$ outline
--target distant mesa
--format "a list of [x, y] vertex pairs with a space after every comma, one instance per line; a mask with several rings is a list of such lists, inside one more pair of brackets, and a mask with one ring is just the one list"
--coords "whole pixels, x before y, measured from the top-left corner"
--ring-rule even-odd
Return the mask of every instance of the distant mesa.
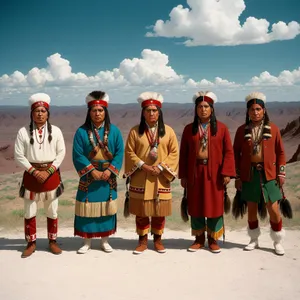
[[292, 163], [298, 161], [300, 161], [300, 144], [299, 144], [297, 149], [293, 156], [292, 157], [287, 163]]
[[290, 136], [291, 137], [295, 137], [299, 135], [300, 137], [300, 117], [287, 124], [285, 128], [280, 130], [282, 137]]

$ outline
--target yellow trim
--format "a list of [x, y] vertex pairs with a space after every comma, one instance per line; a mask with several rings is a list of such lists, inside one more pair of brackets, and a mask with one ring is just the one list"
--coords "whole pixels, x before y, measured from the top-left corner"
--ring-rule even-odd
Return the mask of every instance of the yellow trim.
[[224, 227], [222, 227], [218, 232], [214, 232], [214, 231], [207, 230], [207, 234], [212, 238], [215, 240], [217, 240], [221, 237], [223, 236], [224, 232]]
[[139, 236], [143, 236], [149, 233], [149, 228], [144, 229], [140, 229], [136, 228], [136, 232]]
[[151, 234], [162, 235], [164, 231], [164, 229], [159, 229], [151, 228]]
[[84, 202], [76, 201], [75, 204], [75, 213], [77, 216], [84, 217], [95, 217], [108, 216], [113, 215], [117, 213], [117, 203], [116, 199], [111, 201], [93, 203], [91, 202]]

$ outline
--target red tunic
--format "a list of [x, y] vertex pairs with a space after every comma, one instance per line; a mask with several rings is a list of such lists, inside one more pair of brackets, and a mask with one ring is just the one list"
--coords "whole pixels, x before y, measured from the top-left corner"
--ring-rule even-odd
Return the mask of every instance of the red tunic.
[[224, 193], [223, 176], [235, 177], [235, 169], [233, 149], [229, 132], [225, 124], [217, 121], [217, 132], [216, 136], [208, 136], [208, 165], [197, 165], [197, 157], [199, 149], [199, 134], [192, 136], [192, 123], [187, 125], [183, 132], [180, 149], [179, 170], [179, 178], [186, 178], [188, 181], [187, 191], [188, 209], [189, 215], [196, 217], [203, 217], [214, 218], [222, 216], [224, 212]]
[[[264, 170], [266, 177], [267, 181], [274, 180], [280, 172], [280, 168], [283, 168], [283, 174], [284, 172], [286, 163], [285, 158], [284, 146], [281, 137], [280, 131], [278, 127], [274, 124], [270, 123], [272, 137], [267, 139], [262, 139], [263, 152]], [[238, 128], [235, 137], [234, 142], [234, 146], [235, 160], [237, 173], [239, 173], [241, 180], [247, 182], [251, 180], [251, 159], [252, 151], [253, 147], [251, 139], [245, 139], [245, 124]]]

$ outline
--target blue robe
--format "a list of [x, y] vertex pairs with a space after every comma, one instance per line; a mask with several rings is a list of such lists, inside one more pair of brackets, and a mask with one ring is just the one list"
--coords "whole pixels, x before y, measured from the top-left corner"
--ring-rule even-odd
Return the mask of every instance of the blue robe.
[[[80, 177], [78, 189], [76, 197], [74, 227], [74, 235], [78, 235], [84, 238], [102, 237], [112, 235], [116, 230], [117, 195], [116, 186], [116, 177], [118, 177], [123, 162], [124, 146], [122, 136], [120, 131], [115, 125], [111, 124], [108, 136], [108, 148], [114, 157], [110, 161], [100, 149], [97, 154], [93, 152], [93, 147], [89, 139], [88, 130], [82, 125], [75, 133], [73, 144], [73, 163]], [[114, 179], [110, 183], [102, 180], [98, 181], [94, 180], [90, 172], [95, 169], [102, 171], [108, 169], [112, 172], [110, 179]], [[102, 141], [103, 141], [104, 131], [104, 126], [97, 130]], [[94, 132], [93, 137], [95, 142], [97, 141]]]

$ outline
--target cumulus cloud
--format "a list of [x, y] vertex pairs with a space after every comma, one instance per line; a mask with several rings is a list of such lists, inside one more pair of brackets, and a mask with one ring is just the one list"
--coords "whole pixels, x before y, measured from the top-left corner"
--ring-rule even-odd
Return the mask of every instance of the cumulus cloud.
[[185, 46], [193, 46], [210, 45], [223, 46], [247, 44], [262, 44], [277, 40], [283, 40], [294, 39], [300, 32], [300, 24], [293, 20], [287, 24], [281, 21], [271, 25], [270, 31], [270, 23], [265, 19], [258, 19], [250, 15], [242, 25], [239, 19], [246, 7], [244, 0], [187, 0], [188, 8], [184, 8], [182, 4], [174, 7], [169, 14], [170, 19], [165, 21], [161, 20], [157, 20], [154, 25], [151, 32], [147, 32], [145, 36], [153, 37], [185, 38]]
[[268, 72], [266, 71], [262, 72], [259, 76], [255, 76], [251, 78], [251, 80], [245, 85], [250, 86], [289, 86], [296, 85], [300, 84], [300, 66], [299, 68], [292, 71], [285, 70], [280, 73], [278, 77], [272, 75]]
[[[169, 62], [169, 58], [166, 54], [148, 49], [144, 49], [139, 58], [126, 59], [122, 60], [118, 67], [111, 70], [101, 70], [94, 75], [90, 76], [83, 73], [73, 73], [72, 68], [69, 61], [57, 53], [52, 55], [47, 58], [47, 66], [43, 68], [34, 67], [26, 74], [16, 71], [9, 75], [5, 74], [0, 77], [0, 104], [4, 104], [11, 103], [11, 99], [18, 99], [15, 101], [22, 101], [28, 98], [27, 96], [35, 92], [42, 91], [50, 94], [55, 99], [52, 104], [67, 105], [82, 104], [84, 96], [93, 89], [97, 89], [100, 87], [122, 103], [131, 102], [135, 99], [138, 94], [148, 89], [153, 89], [166, 95], [165, 100], [182, 102], [188, 93], [193, 93], [197, 90], [212, 90], [224, 95], [228, 92], [235, 93], [233, 98], [231, 93], [229, 99], [241, 99], [240, 96], [245, 90], [269, 88], [270, 90], [284, 87], [299, 91], [300, 75], [300, 68], [293, 70], [284, 70], [277, 75], [271, 75], [267, 70], [253, 77], [246, 83], [239, 83], [217, 76], [213, 79], [207, 78], [202, 73], [200, 79], [196, 80], [177, 73], [172, 67]], [[22, 99], [18, 95], [22, 93]]]
[[169, 60], [167, 55], [160, 52], [148, 49], [144, 49], [141, 54], [141, 58], [125, 59], [120, 63], [119, 67], [112, 70], [102, 71], [98, 72], [95, 76], [88, 76], [83, 73], [72, 73], [72, 69], [69, 61], [63, 58], [57, 53], [50, 56], [47, 59], [48, 67], [40, 69], [35, 67], [29, 71], [27, 75], [22, 74], [21, 72], [17, 71], [10, 75], [4, 74], [0, 79], [0, 87], [9, 87], [13, 88], [28, 87], [59, 86], [95, 86], [100, 84], [108, 88], [123, 86], [134, 86], [138, 85], [149, 86], [157, 86], [167, 84], [178, 84], [183, 83], [183, 77], [175, 72], [173, 68], [169, 66]]

